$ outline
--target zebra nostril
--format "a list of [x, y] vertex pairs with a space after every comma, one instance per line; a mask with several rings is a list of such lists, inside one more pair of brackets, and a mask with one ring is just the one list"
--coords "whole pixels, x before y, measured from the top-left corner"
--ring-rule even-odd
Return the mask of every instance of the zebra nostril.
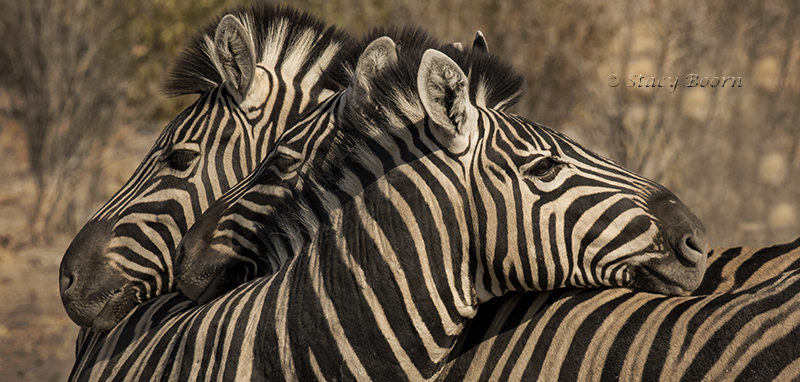
[[679, 261], [685, 266], [689, 266], [693, 267], [700, 263], [706, 256], [706, 246], [704, 241], [696, 236], [691, 234], [685, 234], [681, 240], [678, 252]]
[[685, 240], [685, 245], [690, 249], [697, 252], [702, 252], [702, 251], [693, 236], [688, 236]]
[[60, 287], [60, 291], [62, 295], [72, 286], [74, 279], [75, 278], [71, 275], [66, 275], [62, 274], [60, 277], [59, 283]]

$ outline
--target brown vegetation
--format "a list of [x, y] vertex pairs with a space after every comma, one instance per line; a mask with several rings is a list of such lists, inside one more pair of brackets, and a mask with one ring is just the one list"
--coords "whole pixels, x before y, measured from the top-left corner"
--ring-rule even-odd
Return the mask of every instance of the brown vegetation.
[[[527, 95], [512, 111], [565, 132], [587, 146], [669, 187], [707, 223], [711, 245], [758, 245], [788, 241], [800, 235], [800, 54], [800, 4], [792, 0], [768, 0], [741, 4], [715, 0], [702, 3], [569, 0], [561, 2], [462, 0], [415, 2], [364, 0], [306, 0], [293, 3], [359, 35], [378, 25], [420, 25], [444, 40], [469, 43], [477, 29], [485, 33], [491, 51], [513, 63], [527, 77]], [[160, 85], [184, 38], [222, 8], [243, 3], [230, 0], [68, 0], [0, 0], [0, 161], [0, 308], [0, 380], [63, 380], [71, 358], [76, 329], [64, 316], [57, 294], [57, 264], [71, 236], [89, 216], [123, 184], [162, 128], [190, 99], [167, 99], [159, 94]], [[741, 77], [741, 86], [718, 86], [712, 87], [714, 77]], [[690, 73], [709, 78], [708, 86], [687, 87]], [[610, 74], [616, 74], [620, 84], [610, 87]], [[662, 86], [650, 87], [663, 76]], [[677, 78], [677, 88], [666, 86]]]

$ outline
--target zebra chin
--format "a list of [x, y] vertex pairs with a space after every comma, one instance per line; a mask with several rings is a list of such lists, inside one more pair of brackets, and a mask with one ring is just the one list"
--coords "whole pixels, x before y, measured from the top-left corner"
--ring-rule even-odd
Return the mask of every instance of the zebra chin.
[[67, 314], [71, 320], [80, 326], [103, 332], [107, 332], [111, 330], [131, 312], [141, 301], [136, 290], [128, 286], [124, 288], [104, 294], [96, 298], [91, 303], [84, 300], [74, 300], [62, 299]]
[[204, 277], [195, 278], [185, 277], [177, 279], [178, 289], [185, 295], [199, 304], [202, 305], [211, 301], [248, 281], [251, 277], [246, 277], [250, 273], [244, 265], [230, 265], [223, 267], [217, 267], [203, 274]]
[[[215, 250], [207, 244], [205, 240], [200, 239], [196, 240], [185, 240], [179, 245], [176, 260], [176, 287], [185, 295], [200, 304], [204, 304], [235, 288], [253, 278], [257, 267], [253, 261], [245, 261], [239, 256], [230, 256]], [[195, 237], [191, 232], [186, 237], [191, 239]], [[197, 256], [200, 252], [203, 256]]]
[[630, 287], [648, 292], [669, 295], [684, 295], [693, 291], [699, 286], [702, 279], [702, 271], [699, 277], [683, 276], [684, 277], [671, 278], [660, 273], [648, 267], [644, 267], [633, 271], [636, 275]]

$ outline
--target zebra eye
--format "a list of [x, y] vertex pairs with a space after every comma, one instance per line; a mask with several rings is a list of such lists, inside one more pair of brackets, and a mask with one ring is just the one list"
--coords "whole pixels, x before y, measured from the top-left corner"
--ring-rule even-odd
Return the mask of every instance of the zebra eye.
[[299, 153], [282, 146], [279, 146], [270, 158], [269, 161], [280, 174], [288, 174], [296, 170], [302, 163], [302, 155]]
[[552, 180], [556, 172], [554, 170], [557, 166], [560, 163], [552, 157], [544, 157], [529, 167], [527, 171], [528, 175], [534, 176], [538, 178], [546, 178], [545, 181]]
[[277, 170], [282, 173], [287, 174], [297, 169], [301, 163], [300, 158], [282, 153], [278, 152], [273, 160], [273, 163]]
[[194, 160], [199, 154], [198, 152], [187, 150], [173, 150], [163, 161], [171, 168], [177, 171], [183, 171], [188, 169], [191, 165]]

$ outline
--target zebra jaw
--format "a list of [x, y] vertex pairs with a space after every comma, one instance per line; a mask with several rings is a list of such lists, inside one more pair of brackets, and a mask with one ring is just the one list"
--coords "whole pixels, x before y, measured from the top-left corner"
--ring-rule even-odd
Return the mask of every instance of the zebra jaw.
[[675, 267], [675, 260], [668, 256], [654, 256], [646, 260], [630, 265], [630, 273], [634, 275], [630, 287], [670, 295], [681, 295], [694, 291], [700, 285], [706, 266], [708, 250], [708, 245], [697, 236], [686, 234], [678, 248], [671, 248], [675, 257], [684, 267]]
[[[93, 297], [94, 301], [90, 302], [79, 300], [71, 300], [69, 294], [62, 294], [62, 298], [65, 309], [71, 320], [80, 326], [103, 332], [107, 332], [112, 329], [121, 321], [138, 305], [142, 302], [140, 295], [136, 288], [131, 284], [126, 284], [124, 287], [115, 291], [105, 293]], [[62, 288], [64, 282], [62, 279]]]
[[91, 327], [95, 330], [106, 332], [111, 330], [141, 303], [141, 299], [135, 289], [127, 287], [112, 294], [102, 309], [92, 322]]
[[240, 260], [232, 256], [227, 256], [221, 253], [217, 253], [213, 256], [209, 256], [206, 260], [215, 260], [213, 265], [205, 261], [202, 265], [203, 272], [199, 273], [190, 272], [186, 270], [187, 266], [181, 266], [178, 270], [180, 275], [175, 279], [181, 291], [188, 297], [202, 305], [214, 299], [253, 278], [255, 265], [253, 261], [248, 259]]
[[[179, 245], [175, 259], [176, 273], [176, 283], [184, 294], [202, 305], [229, 291], [255, 277], [258, 267], [255, 261], [245, 256], [229, 251], [224, 251], [231, 246], [211, 246], [203, 236], [210, 227], [201, 223], [191, 228]], [[187, 253], [198, 253], [200, 251], [209, 255], [204, 257], [187, 256]], [[206, 213], [211, 214], [217, 212], [213, 207]]]

